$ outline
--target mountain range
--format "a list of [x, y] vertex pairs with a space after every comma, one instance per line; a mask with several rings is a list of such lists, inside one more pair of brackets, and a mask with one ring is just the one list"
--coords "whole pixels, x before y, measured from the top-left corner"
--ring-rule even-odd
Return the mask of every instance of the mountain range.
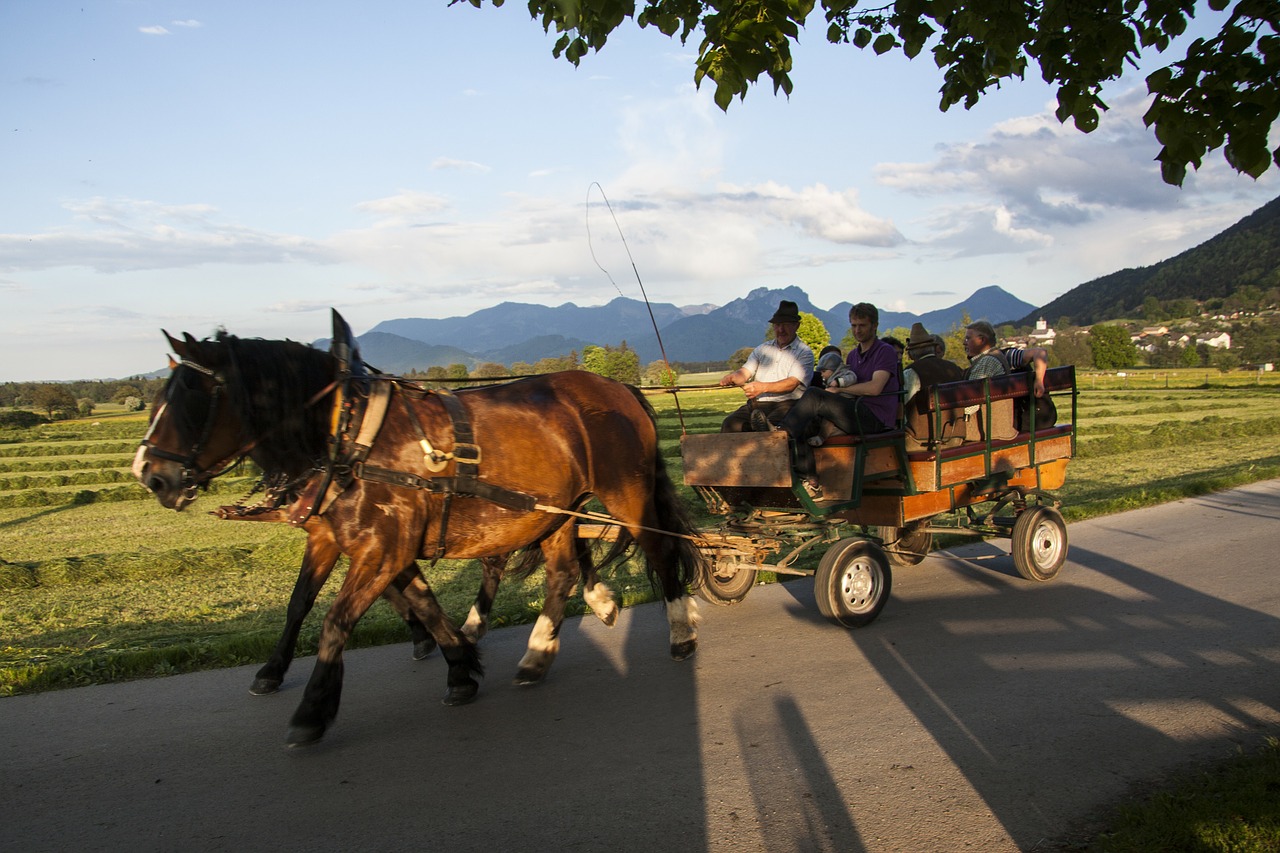
[[[396, 373], [460, 363], [472, 368], [483, 362], [534, 364], [543, 358], [560, 357], [594, 344], [616, 346], [625, 341], [645, 365], [663, 357], [672, 362], [726, 361], [736, 349], [762, 341], [770, 317], [781, 299], [795, 300], [800, 310], [817, 316], [837, 341], [847, 329], [848, 301], [821, 310], [799, 286], [777, 289], [760, 288], [723, 306], [651, 304], [620, 297], [601, 307], [581, 307], [569, 302], [556, 307], [508, 302], [464, 316], [441, 319], [405, 318], [382, 321], [358, 339], [364, 359], [379, 369]], [[966, 316], [1027, 327], [1042, 318], [1052, 325], [1064, 319], [1085, 326], [1115, 318], [1141, 316], [1144, 299], [1201, 301], [1229, 296], [1245, 287], [1273, 288], [1280, 279], [1280, 201], [1278, 197], [1198, 246], [1151, 266], [1122, 270], [1078, 286], [1040, 308], [1023, 301], [996, 286], [984, 287], [952, 306], [923, 314], [883, 312], [879, 321], [882, 332], [921, 321], [931, 331], [946, 332]]]
[[[737, 349], [760, 342], [781, 299], [795, 301], [801, 311], [817, 316], [837, 341], [846, 330], [851, 302], [842, 302], [828, 309], [817, 308], [801, 288], [794, 286], [779, 289], [760, 288], [721, 307], [705, 305], [680, 307], [667, 303], [650, 304], [623, 297], [598, 307], [581, 307], [569, 302], [556, 307], [508, 302], [464, 316], [441, 319], [405, 318], [382, 321], [357, 339], [364, 359], [382, 371], [399, 373], [458, 363], [472, 368], [483, 361], [507, 365], [580, 352], [589, 345], [618, 346], [625, 341], [644, 365], [665, 355], [670, 362], [724, 361]], [[999, 323], [1024, 315], [1036, 307], [995, 286], [983, 287], [956, 305], [919, 315], [903, 312], [881, 312], [880, 328], [884, 331], [921, 322], [931, 330], [946, 331], [967, 315]]]

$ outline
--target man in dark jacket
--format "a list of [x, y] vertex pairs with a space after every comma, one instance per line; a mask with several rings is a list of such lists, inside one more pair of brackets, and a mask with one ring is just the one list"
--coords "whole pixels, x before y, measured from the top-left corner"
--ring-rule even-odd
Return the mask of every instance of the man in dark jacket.
[[912, 362], [903, 372], [904, 403], [909, 404], [916, 393], [941, 383], [957, 381], [964, 378], [964, 371], [959, 365], [945, 359], [945, 343], [938, 335], [928, 333], [921, 323], [913, 324], [907, 343], [907, 353]]

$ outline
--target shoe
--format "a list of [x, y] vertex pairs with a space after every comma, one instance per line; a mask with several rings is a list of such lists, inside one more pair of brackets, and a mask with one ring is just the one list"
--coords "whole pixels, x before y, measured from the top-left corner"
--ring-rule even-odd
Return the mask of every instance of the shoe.
[[824, 495], [822, 487], [817, 483], [806, 480], [801, 482], [805, 491], [811, 500], [815, 501], [819, 501], [823, 499]]
[[753, 409], [749, 416], [749, 421], [752, 431], [763, 432], [767, 432], [773, 429], [764, 412], [758, 409]]

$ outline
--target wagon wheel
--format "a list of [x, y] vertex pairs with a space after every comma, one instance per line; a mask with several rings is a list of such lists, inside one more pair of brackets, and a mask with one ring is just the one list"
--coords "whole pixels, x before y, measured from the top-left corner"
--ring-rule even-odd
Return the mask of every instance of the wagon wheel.
[[1029, 580], [1049, 581], [1057, 575], [1066, 558], [1068, 539], [1064, 520], [1057, 510], [1048, 506], [1035, 506], [1025, 510], [1016, 517], [1011, 536], [1013, 561], [1020, 576]]
[[903, 528], [882, 526], [875, 528], [875, 533], [885, 544], [884, 549], [891, 564], [899, 566], [911, 566], [918, 565], [932, 549], [934, 535], [922, 526], [914, 526]]
[[694, 590], [699, 597], [712, 604], [725, 606], [740, 603], [755, 584], [757, 573], [754, 563], [744, 560], [740, 554], [717, 555], [714, 565], [706, 570]]
[[892, 582], [891, 569], [884, 550], [872, 541], [856, 537], [850, 537], [839, 541], [828, 549], [821, 560], [815, 574], [815, 596], [821, 614], [849, 628], [863, 627], [874, 621], [888, 600]]

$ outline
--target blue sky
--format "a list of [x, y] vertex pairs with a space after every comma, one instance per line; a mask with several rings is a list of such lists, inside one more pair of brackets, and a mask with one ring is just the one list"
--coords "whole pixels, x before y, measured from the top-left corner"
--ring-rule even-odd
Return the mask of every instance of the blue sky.
[[775, 97], [767, 81], [724, 114], [692, 83], [695, 48], [630, 24], [576, 68], [550, 55], [552, 43], [520, 2], [481, 9], [434, 0], [388, 0], [376, 3], [105, 0], [3, 0], [0, 17], [0, 304], [9, 319], [0, 344], [0, 381], [116, 377], [163, 367], [166, 349], [160, 330], [206, 336], [221, 326], [236, 334], [310, 341], [328, 335], [328, 307], [338, 307], [359, 334], [386, 318], [460, 316], [505, 301], [592, 305], [641, 294], [612, 220], [597, 202], [606, 193], [651, 301], [726, 304], [756, 287], [801, 286], [820, 308], [860, 299], [918, 314], [951, 304], [993, 283], [1036, 305], [1116, 269], [1150, 264], [1197, 245], [1280, 193], [1275, 169], [1257, 181], [1234, 174], [1215, 152], [1181, 190], [1163, 185], [1153, 160], [1160, 146], [1140, 122], [1146, 103], [1143, 79], [1159, 56], [1103, 93], [1112, 109], [1090, 136], [1056, 123], [1051, 91], [1036, 78], [1002, 87], [972, 110], [937, 110], [940, 75], [926, 54], [912, 62], [827, 44], [819, 20], [796, 47], [793, 96]]

